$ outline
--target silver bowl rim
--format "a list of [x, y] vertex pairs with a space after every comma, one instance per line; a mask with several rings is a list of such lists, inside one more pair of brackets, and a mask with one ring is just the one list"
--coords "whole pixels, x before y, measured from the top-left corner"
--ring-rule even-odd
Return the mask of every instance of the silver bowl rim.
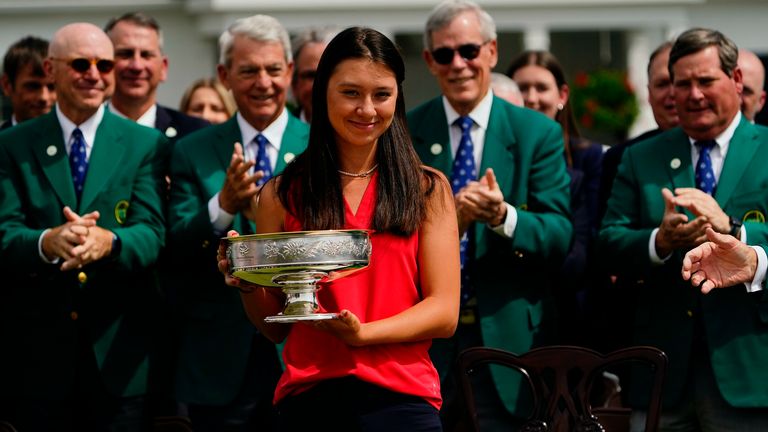
[[362, 234], [369, 237], [373, 234], [373, 230], [363, 229], [342, 229], [340, 230], [318, 230], [296, 231], [286, 231], [271, 233], [248, 234], [229, 237], [223, 237], [220, 239], [233, 243], [255, 240], [270, 240], [288, 238], [335, 236], [343, 235], [350, 237]]

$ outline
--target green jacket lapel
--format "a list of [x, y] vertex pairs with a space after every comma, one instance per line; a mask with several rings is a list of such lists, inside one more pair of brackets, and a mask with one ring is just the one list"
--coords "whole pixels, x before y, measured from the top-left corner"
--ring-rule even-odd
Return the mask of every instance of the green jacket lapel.
[[754, 127], [743, 115], [741, 121], [734, 134], [729, 145], [728, 152], [726, 156], [716, 189], [715, 196], [716, 200], [723, 209], [739, 183], [758, 148], [757, 134]]
[[235, 142], [240, 142], [243, 146], [241, 133], [237, 121], [237, 116], [235, 115], [219, 127], [217, 132], [218, 138], [213, 144], [215, 145], [214, 151], [221, 164], [225, 170], [229, 167]]
[[[511, 122], [501, 104], [500, 100], [494, 97], [484, 141], [482, 157], [478, 177], [484, 176], [487, 169], [492, 168], [499, 186], [505, 194], [509, 193], [509, 186], [512, 181], [514, 165], [514, 158], [511, 149], [516, 143], [515, 137]], [[481, 256], [486, 253], [487, 243], [485, 236], [489, 234], [484, 223], [474, 223], [475, 235], [475, 256]]]
[[62, 131], [54, 110], [51, 110], [44, 118], [40, 128], [35, 132], [37, 136], [32, 140], [34, 147], [34, 153], [45, 175], [54, 191], [63, 204], [73, 209], [77, 209], [77, 202], [65, 144], [63, 140]]
[[488, 128], [486, 132], [481, 164], [478, 174], [479, 178], [483, 176], [488, 168], [493, 168], [497, 181], [498, 185], [506, 185], [510, 183], [512, 179], [514, 163], [512, 148], [516, 144], [515, 135], [511, 123], [506, 117], [505, 112], [500, 105], [500, 100], [494, 97], [489, 120]]
[[278, 158], [275, 164], [275, 173], [281, 173], [286, 165], [306, 149], [309, 130], [308, 126], [289, 113], [289, 119], [280, 144], [280, 149]]
[[123, 133], [127, 131], [121, 126], [113, 114], [105, 110], [104, 117], [97, 129], [88, 164], [88, 170], [78, 211], [81, 212], [89, 206], [108, 182], [117, 174], [126, 149], [123, 140]]
[[[691, 157], [691, 145], [688, 137], [680, 128], [676, 128], [668, 133], [664, 138], [667, 140], [667, 145], [662, 147], [668, 151], [659, 155], [659, 160], [663, 165], [668, 174], [672, 189], [679, 188], [690, 188], [695, 187], [694, 174]], [[652, 163], [650, 166], [656, 165]]]
[[420, 152], [423, 164], [441, 170], [450, 180], [453, 157], [451, 150], [447, 120], [441, 96], [432, 101], [426, 109], [425, 113], [414, 131], [414, 141], [421, 143], [425, 146], [425, 151]]
[[[234, 115], [226, 122], [218, 126], [216, 131], [217, 139], [211, 143], [211, 149], [214, 153], [221, 167], [223, 172], [226, 172], [230, 164], [235, 142], [244, 146], [242, 135], [237, 120], [237, 115]], [[255, 233], [255, 225], [247, 220], [242, 214], [238, 213], [235, 217], [233, 224], [233, 228], [240, 233]], [[221, 184], [216, 184], [214, 188], [220, 188]], [[250, 226], [247, 228], [244, 226], [247, 222]]]

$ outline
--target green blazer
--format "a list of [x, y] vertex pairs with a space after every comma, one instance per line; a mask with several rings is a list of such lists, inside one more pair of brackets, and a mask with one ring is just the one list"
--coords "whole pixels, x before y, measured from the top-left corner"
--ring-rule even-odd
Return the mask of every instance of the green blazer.
[[[484, 224], [472, 224], [474, 244], [470, 248], [474, 253], [470, 270], [477, 297], [482, 335], [485, 345], [520, 353], [548, 343], [553, 307], [549, 294], [553, 271], [559, 268], [571, 242], [572, 226], [569, 217], [569, 181], [563, 155], [564, 150], [562, 132], [559, 125], [537, 112], [516, 107], [494, 96], [478, 175], [483, 175], [487, 168], [493, 168], [506, 202], [517, 208], [518, 219], [514, 237], [510, 239], [494, 233]], [[408, 112], [408, 123], [415, 148], [424, 164], [437, 168], [450, 178], [453, 159], [442, 98], [438, 97]], [[517, 376], [493, 369], [492, 374], [501, 398], [511, 411], [518, 401]], [[443, 379], [455, 359], [441, 351], [440, 339], [433, 343], [432, 358]]]
[[[169, 256], [177, 270], [175, 290], [182, 322], [179, 363], [177, 375], [177, 393], [180, 400], [189, 403], [221, 405], [232, 401], [242, 385], [250, 348], [256, 329], [246, 316], [237, 289], [226, 285], [216, 265], [215, 258], [220, 239], [225, 233], [215, 233], [209, 218], [208, 201], [219, 192], [224, 183], [234, 144], [242, 141], [237, 121], [235, 116], [225, 123], [205, 128], [183, 138], [176, 144], [171, 163], [171, 189], [169, 209]], [[275, 173], [281, 172], [288, 161], [305, 150], [310, 127], [291, 115], [281, 143]], [[248, 223], [242, 215], [237, 215], [232, 228], [243, 233], [243, 223]]]
[[[660, 225], [665, 210], [661, 188], [695, 187], [689, 139], [679, 127], [628, 148], [625, 152], [614, 184], [599, 236], [599, 253], [612, 272], [626, 274], [638, 282], [636, 315], [634, 326], [634, 344], [658, 346], [668, 354], [669, 366], [664, 391], [664, 405], [670, 407], [680, 403], [687, 377], [695, 322], [702, 324], [712, 365], [718, 386], [726, 401], [736, 407], [768, 407], [768, 296], [765, 292], [748, 294], [743, 285], [713, 291], [705, 296], [681, 278], [681, 265], [685, 250], [678, 250], [662, 265], [651, 265], [648, 249], [651, 231]], [[764, 169], [768, 156], [768, 129], [753, 125], [743, 118], [731, 140], [715, 194], [716, 201], [728, 215], [744, 220], [748, 244], [767, 243], [768, 227], [765, 223], [765, 216], [768, 212], [768, 170]], [[633, 380], [631, 396], [634, 404], [643, 404], [640, 393], [645, 390], [646, 380]]]
[[[81, 201], [78, 206], [61, 129], [54, 109], [48, 114], [23, 123], [0, 134], [0, 261], [13, 271], [7, 273], [0, 294], [0, 341], [4, 354], [0, 356], [0, 391], [15, 397], [21, 395], [50, 398], [70, 398], [77, 364], [78, 326], [84, 328], [92, 345], [103, 381], [108, 391], [117, 396], [133, 396], [145, 393], [150, 350], [153, 334], [153, 306], [158, 300], [153, 268], [165, 236], [162, 196], [165, 185], [163, 175], [168, 159], [167, 141], [159, 132], [117, 117], [106, 110], [95, 137]], [[61, 210], [70, 205], [79, 215], [99, 210], [98, 226], [114, 231], [123, 244], [119, 256], [87, 265], [82, 270], [62, 272], [57, 264], [46, 264], [38, 254], [38, 241], [43, 230], [66, 223]]]

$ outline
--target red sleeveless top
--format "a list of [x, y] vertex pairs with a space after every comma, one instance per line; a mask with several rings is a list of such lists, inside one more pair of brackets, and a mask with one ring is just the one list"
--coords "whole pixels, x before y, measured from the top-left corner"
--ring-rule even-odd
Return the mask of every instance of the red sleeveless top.
[[[274, 404], [290, 395], [298, 394], [327, 379], [352, 376], [395, 392], [421, 397], [439, 410], [442, 403], [439, 378], [428, 354], [431, 340], [403, 343], [391, 343], [357, 347], [352, 347], [330, 334], [301, 323], [294, 323], [287, 337], [283, 352], [283, 358], [286, 368], [278, 383], [274, 399]], [[390, 317], [419, 302], [418, 232], [406, 237], [385, 233], [373, 233], [371, 237], [372, 250], [369, 266], [351, 275], [323, 285], [317, 294], [321, 312], [351, 310], [363, 323]], [[345, 229], [371, 229], [377, 194], [378, 173], [374, 173], [364, 193], [356, 214], [353, 213], [345, 199]], [[286, 212], [285, 231], [300, 231], [302, 227], [297, 219]]]

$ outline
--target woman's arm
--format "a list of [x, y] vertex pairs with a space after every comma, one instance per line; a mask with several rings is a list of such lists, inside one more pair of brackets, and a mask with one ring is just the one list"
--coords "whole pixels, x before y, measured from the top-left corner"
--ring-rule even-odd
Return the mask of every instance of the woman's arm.
[[317, 327], [331, 331], [347, 343], [354, 346], [388, 343], [406, 342], [449, 337], [454, 333], [458, 321], [460, 277], [458, 225], [450, 186], [444, 175], [440, 174], [435, 183], [435, 189], [427, 201], [427, 216], [419, 230], [419, 246], [418, 261], [419, 277], [423, 299], [413, 306], [392, 317], [368, 323], [360, 323], [356, 316], [348, 311], [342, 311], [339, 319], [317, 323]]

